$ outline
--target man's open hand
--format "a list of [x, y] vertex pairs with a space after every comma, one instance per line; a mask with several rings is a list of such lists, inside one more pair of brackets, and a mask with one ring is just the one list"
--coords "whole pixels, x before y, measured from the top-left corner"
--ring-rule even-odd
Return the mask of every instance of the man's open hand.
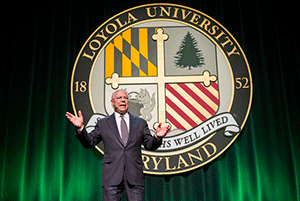
[[82, 130], [84, 126], [83, 125], [83, 117], [81, 111], [79, 111], [78, 114], [79, 116], [78, 117], [68, 112], [66, 112], [66, 116], [69, 121], [76, 127], [77, 127], [78, 130]]
[[168, 131], [169, 133], [169, 129], [170, 125], [168, 125], [161, 127], [162, 123], [159, 123], [158, 127], [156, 128], [156, 132], [155, 136], [159, 138], [161, 138], [165, 136]]

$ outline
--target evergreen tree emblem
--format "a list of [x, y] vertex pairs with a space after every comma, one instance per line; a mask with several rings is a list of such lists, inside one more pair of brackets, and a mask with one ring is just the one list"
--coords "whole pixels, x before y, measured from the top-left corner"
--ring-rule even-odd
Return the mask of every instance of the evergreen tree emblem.
[[187, 33], [184, 37], [179, 48], [179, 52], [178, 50], [175, 56], [174, 55], [175, 60], [174, 62], [176, 67], [179, 68], [183, 69], [184, 68], [188, 68], [189, 71], [193, 68], [191, 67], [196, 68], [201, 67], [205, 64], [204, 62], [204, 58], [202, 52], [198, 47], [198, 43], [195, 38], [194, 38], [190, 32], [187, 32]]

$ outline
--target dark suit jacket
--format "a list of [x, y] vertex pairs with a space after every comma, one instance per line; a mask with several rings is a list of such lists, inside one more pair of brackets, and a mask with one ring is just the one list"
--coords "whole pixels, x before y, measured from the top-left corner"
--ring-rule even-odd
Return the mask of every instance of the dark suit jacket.
[[84, 148], [90, 148], [95, 147], [102, 139], [104, 146], [104, 155], [102, 163], [103, 170], [102, 173], [102, 186], [111, 186], [120, 184], [124, 175], [125, 175], [129, 183], [133, 185], [144, 185], [143, 164], [141, 153], [141, 145], [143, 144], [146, 150], [155, 150], [162, 144], [162, 140], [151, 135], [147, 122], [142, 119], [129, 114], [130, 118], [130, 130], [127, 144], [124, 146], [121, 139], [117, 126], [114, 113], [112, 115], [99, 120], [96, 125], [94, 130], [89, 135], [84, 128], [80, 133], [76, 133], [76, 136], [80, 141]]

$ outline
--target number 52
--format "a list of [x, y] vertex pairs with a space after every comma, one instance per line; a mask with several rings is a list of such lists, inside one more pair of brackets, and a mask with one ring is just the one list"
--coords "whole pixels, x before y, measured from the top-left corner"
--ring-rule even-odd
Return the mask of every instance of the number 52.
[[242, 88], [244, 89], [249, 88], [249, 79], [246, 77], [239, 77], [235, 79], [236, 83], [236, 89], [240, 89]]

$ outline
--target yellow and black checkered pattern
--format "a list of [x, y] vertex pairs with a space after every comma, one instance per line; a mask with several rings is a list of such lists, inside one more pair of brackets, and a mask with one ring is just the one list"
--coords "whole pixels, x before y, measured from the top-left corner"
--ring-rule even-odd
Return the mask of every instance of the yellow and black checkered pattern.
[[117, 36], [106, 46], [105, 51], [105, 78], [110, 77], [113, 73], [117, 73], [123, 77], [129, 77], [152, 76], [157, 76], [156, 55], [156, 42], [152, 40], [152, 36], [155, 32], [155, 28], [133, 28], [125, 31]]

